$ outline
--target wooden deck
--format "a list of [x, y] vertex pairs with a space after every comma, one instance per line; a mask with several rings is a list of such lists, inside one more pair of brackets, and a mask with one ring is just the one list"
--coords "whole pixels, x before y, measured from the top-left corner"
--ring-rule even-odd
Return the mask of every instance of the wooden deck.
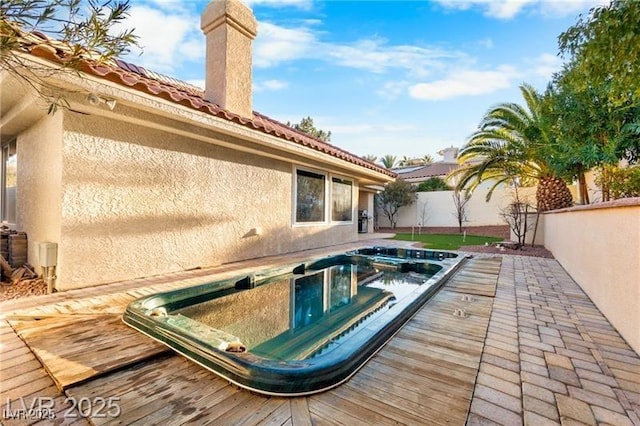
[[[58, 421], [68, 423], [85, 420], [59, 417], [69, 405], [64, 403], [65, 398], [117, 399], [121, 414], [116, 417], [92, 417], [87, 420], [94, 424], [276, 424], [464, 424], [468, 414], [492, 307], [501, 258], [470, 259], [435, 297], [405, 325], [395, 337], [346, 383], [329, 391], [307, 397], [291, 398], [264, 397], [235, 387], [207, 370], [185, 359], [121, 323], [120, 314], [131, 300], [141, 295], [195, 283], [202, 277], [185, 275], [185, 279], [163, 283], [148, 282], [138, 287], [84, 298], [70, 297], [45, 306], [36, 306], [6, 314], [1, 330], [2, 344], [1, 399], [29, 396], [28, 400], [44, 395], [56, 396]], [[455, 309], [464, 309], [466, 317], [452, 315]]]

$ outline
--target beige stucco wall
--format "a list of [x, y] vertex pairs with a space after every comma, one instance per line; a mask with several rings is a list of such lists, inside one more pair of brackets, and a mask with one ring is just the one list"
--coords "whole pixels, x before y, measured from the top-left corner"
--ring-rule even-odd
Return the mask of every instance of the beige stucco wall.
[[[292, 164], [241, 152], [157, 130], [148, 129], [99, 117], [68, 114], [65, 119], [62, 153], [64, 168], [62, 176], [62, 208], [58, 279], [57, 288], [66, 289], [193, 268], [347, 242], [357, 240], [357, 222], [348, 225], [292, 226]], [[251, 235], [256, 227], [261, 235]]]
[[46, 115], [27, 130], [19, 134], [17, 138], [17, 154], [18, 158], [17, 181], [17, 206], [16, 229], [27, 232], [28, 242], [28, 261], [36, 268], [36, 272], [41, 273], [38, 255], [38, 242], [58, 242], [60, 238], [61, 208], [61, 196], [62, 154], [61, 150], [63, 113], [58, 113], [53, 115]]
[[[453, 191], [435, 191], [433, 192], [419, 192], [417, 201], [411, 205], [400, 209], [397, 223], [398, 227], [424, 226], [431, 227], [449, 227], [458, 226], [453, 199]], [[505, 223], [499, 211], [513, 200], [513, 194], [511, 189], [496, 189], [488, 203], [485, 198], [489, 188], [479, 187], [473, 194], [467, 206], [467, 221], [462, 226], [504, 225]], [[520, 199], [528, 201], [530, 205], [535, 205], [535, 188], [519, 188]], [[389, 227], [389, 222], [385, 214], [379, 208], [378, 215], [378, 220], [381, 227]]]
[[544, 228], [544, 244], [587, 294], [633, 348], [640, 354], [640, 198], [635, 198], [564, 210], [545, 214]]

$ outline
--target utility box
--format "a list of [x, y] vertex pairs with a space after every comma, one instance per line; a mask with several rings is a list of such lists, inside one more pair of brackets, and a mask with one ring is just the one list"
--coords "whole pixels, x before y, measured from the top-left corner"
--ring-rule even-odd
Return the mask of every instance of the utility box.
[[57, 260], [58, 244], [50, 242], [43, 242], [39, 244], [39, 262], [42, 267], [49, 267], [57, 265]]

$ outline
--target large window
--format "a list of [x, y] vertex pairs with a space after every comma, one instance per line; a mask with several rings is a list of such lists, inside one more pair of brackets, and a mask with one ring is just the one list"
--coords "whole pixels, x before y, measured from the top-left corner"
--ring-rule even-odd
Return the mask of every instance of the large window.
[[296, 170], [296, 222], [300, 223], [311, 222], [323, 222], [325, 219], [325, 183], [326, 179], [324, 175], [303, 170]]
[[351, 222], [352, 220], [353, 209], [352, 200], [352, 182], [348, 180], [332, 177], [332, 220], [335, 221]]
[[17, 164], [16, 141], [15, 140], [2, 145], [2, 156], [1, 179], [0, 210], [2, 222], [15, 223], [16, 217], [16, 199], [17, 177]]
[[295, 205], [294, 224], [316, 224], [334, 222], [353, 223], [353, 192], [354, 184], [352, 180], [334, 176], [327, 173], [318, 172], [301, 169], [295, 169]]

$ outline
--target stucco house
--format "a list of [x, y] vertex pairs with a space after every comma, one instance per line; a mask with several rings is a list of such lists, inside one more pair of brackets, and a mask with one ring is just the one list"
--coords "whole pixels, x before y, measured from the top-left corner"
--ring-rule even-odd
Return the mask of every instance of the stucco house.
[[[5, 223], [28, 234], [28, 260], [39, 270], [38, 243], [49, 242], [58, 244], [56, 289], [64, 290], [265, 256], [357, 241], [357, 209], [373, 210], [373, 195], [380, 186], [394, 179], [395, 174], [337, 147], [308, 136], [252, 110], [251, 44], [258, 28], [251, 10], [237, 0], [212, 1], [202, 15], [201, 26], [206, 36], [206, 86], [203, 90], [123, 61], [100, 65], [87, 59], [80, 75], [54, 74], [49, 82], [64, 92], [70, 107], [49, 115], [33, 90], [3, 70], [0, 76], [0, 134], [2, 149], [1, 219]], [[61, 53], [46, 38], [32, 35], [24, 43], [24, 59], [46, 68], [59, 62]]]
[[442, 160], [428, 164], [418, 165], [410, 165], [410, 166], [394, 168], [393, 171], [397, 173], [399, 177], [413, 184], [418, 184], [431, 178], [436, 177], [445, 179], [450, 172], [460, 167], [457, 158], [458, 149], [452, 146], [439, 151], [438, 154], [442, 156]]

